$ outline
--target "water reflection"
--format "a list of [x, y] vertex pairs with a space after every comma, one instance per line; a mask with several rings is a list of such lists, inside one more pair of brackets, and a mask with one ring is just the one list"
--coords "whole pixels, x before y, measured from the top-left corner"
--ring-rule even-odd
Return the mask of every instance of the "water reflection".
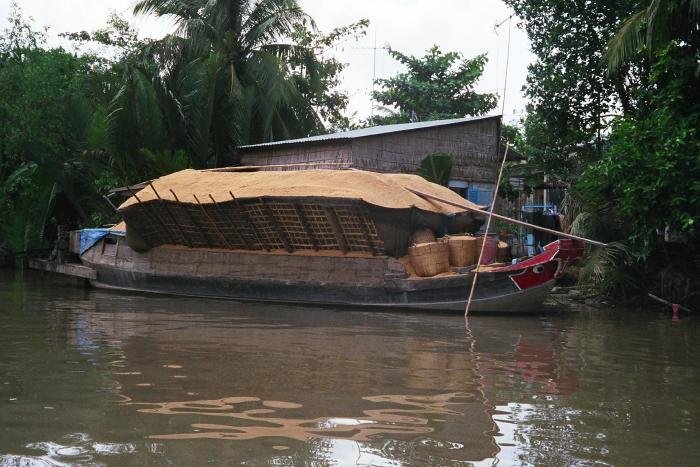
[[135, 453], [135, 446], [128, 443], [124, 444], [104, 443], [95, 442], [89, 435], [82, 433], [74, 433], [63, 437], [63, 444], [55, 442], [37, 442], [28, 444], [26, 448], [37, 453], [33, 455], [0, 455], [0, 466], [4, 467], [15, 466], [34, 466], [61, 467], [79, 464], [93, 464], [96, 457], [113, 456], [120, 456]]
[[[646, 321], [589, 313], [535, 317], [471, 317], [466, 332], [461, 316], [364, 312], [116, 294], [87, 290], [67, 284], [32, 279], [0, 281], [0, 339], [5, 344], [0, 350], [0, 465], [125, 464], [160, 464], [242, 463], [296, 465], [314, 462], [369, 465], [532, 464], [616, 463], [623, 459], [656, 459], [649, 446], [672, 446], [680, 459], [700, 454], [693, 441], [699, 432], [698, 364], [690, 344], [700, 337], [696, 323], [687, 320], [674, 327], [653, 317]], [[659, 399], [658, 394], [671, 392], [675, 398]]]
[[[395, 395], [364, 397], [365, 400], [379, 404], [400, 406], [410, 408], [388, 408], [363, 410], [362, 418], [322, 417], [313, 419], [297, 418], [289, 411], [303, 408], [301, 404], [277, 401], [265, 401], [255, 397], [232, 397], [215, 400], [199, 400], [183, 402], [168, 402], [156, 404], [144, 404], [156, 407], [137, 409], [142, 413], [165, 415], [200, 415], [225, 418], [230, 424], [196, 423], [191, 425], [193, 432], [186, 433], [149, 435], [155, 439], [188, 439], [209, 438], [233, 440], [247, 440], [261, 438], [286, 438], [299, 441], [308, 441], [314, 438], [341, 438], [359, 441], [370, 441], [375, 438], [399, 435], [416, 435], [436, 432], [435, 424], [448, 422], [437, 416], [466, 416], [465, 412], [458, 409], [469, 405], [473, 398], [471, 394], [450, 393], [433, 396], [405, 396]], [[264, 408], [260, 406], [292, 409], [287, 411]], [[450, 445], [461, 449], [461, 444], [456, 442]], [[479, 420], [470, 420], [474, 425], [478, 426]], [[244, 406], [253, 407], [244, 410]]]

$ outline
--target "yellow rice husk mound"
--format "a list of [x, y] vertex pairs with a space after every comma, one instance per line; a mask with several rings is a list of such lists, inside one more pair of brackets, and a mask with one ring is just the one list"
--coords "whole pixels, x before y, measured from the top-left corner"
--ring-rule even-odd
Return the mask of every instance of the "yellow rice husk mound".
[[[458, 213], [466, 210], [435, 201], [429, 201], [405, 189], [410, 188], [475, 208], [483, 208], [466, 200], [448, 188], [428, 182], [420, 176], [404, 174], [384, 174], [355, 170], [262, 171], [258, 172], [207, 172], [188, 169], [165, 176], [153, 181], [156, 190], [162, 199], [176, 201], [171, 189], [176, 195], [180, 202], [196, 204], [195, 195], [203, 205], [213, 203], [209, 195], [217, 202], [227, 202], [232, 200], [229, 190], [238, 199], [245, 199], [265, 197], [318, 197], [356, 199], [381, 207], [398, 209], [415, 207], [423, 210], [447, 214]], [[151, 187], [148, 186], [136, 194], [140, 201], [144, 202], [158, 199]], [[119, 207], [119, 212], [139, 202], [132, 196]]]
[[113, 226], [108, 230], [112, 231], [126, 231], [126, 224], [124, 221], [120, 221], [120, 222]]

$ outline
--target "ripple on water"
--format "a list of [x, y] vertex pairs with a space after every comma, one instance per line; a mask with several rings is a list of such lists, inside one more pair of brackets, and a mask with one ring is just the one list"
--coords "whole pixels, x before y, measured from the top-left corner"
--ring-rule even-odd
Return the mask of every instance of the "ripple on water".
[[[700, 364], [697, 356], [700, 328], [694, 317], [684, 317], [678, 325], [642, 310], [630, 313], [600, 311], [520, 317], [470, 317], [466, 329], [463, 317], [437, 314], [364, 312], [133, 295], [0, 280], [0, 418], [0, 465], [153, 464], [192, 464], [192, 458], [211, 458], [213, 463], [288, 464], [442, 465], [461, 462], [508, 465], [664, 464], [670, 451], [679, 465], [691, 465], [700, 455], [697, 435], [700, 431]], [[66, 438], [62, 434], [77, 427], [86, 433]]]
[[77, 465], [105, 465], [100, 460], [101, 456], [122, 456], [136, 453], [136, 447], [130, 443], [107, 443], [94, 441], [89, 435], [82, 433], [73, 433], [63, 437], [63, 442], [41, 441], [27, 444], [25, 448], [39, 453], [30, 455], [0, 454], [0, 467], [25, 467], [30, 466], [65, 467]]

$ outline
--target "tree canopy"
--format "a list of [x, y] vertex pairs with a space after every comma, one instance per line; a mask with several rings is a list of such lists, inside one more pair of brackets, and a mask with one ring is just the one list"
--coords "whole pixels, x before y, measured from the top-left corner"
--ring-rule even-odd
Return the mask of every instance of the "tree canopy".
[[420, 120], [431, 120], [482, 115], [494, 109], [497, 103], [497, 96], [493, 94], [476, 92], [474, 88], [481, 76], [488, 59], [483, 54], [467, 60], [458, 52], [443, 53], [436, 44], [422, 57], [409, 56], [395, 50], [390, 50], [390, 55], [406, 67], [406, 71], [391, 78], [376, 80], [381, 89], [374, 92], [374, 99], [384, 105], [387, 115], [375, 117], [374, 122], [379, 124], [405, 122], [415, 119]]
[[688, 290], [696, 290], [692, 277], [700, 277], [699, 223], [700, 219], [700, 93], [700, 4], [695, 0], [666, 0], [575, 2], [556, 0], [506, 0], [523, 20], [537, 60], [529, 69], [526, 92], [530, 100], [519, 147], [530, 163], [556, 178], [572, 182], [571, 196], [578, 215], [573, 223], [578, 232], [610, 242], [621, 242], [612, 255], [593, 255], [615, 259], [615, 265], [596, 266], [596, 271], [608, 271], [596, 280], [610, 292], [631, 277], [638, 277], [640, 290], [655, 290], [678, 301], [689, 300]]
[[528, 68], [528, 74], [524, 91], [529, 100], [524, 128], [527, 145], [525, 150], [532, 160], [544, 169], [560, 176], [571, 173], [578, 173], [584, 166], [600, 157], [603, 146], [606, 123], [611, 116], [629, 107], [629, 83], [622, 78], [616, 80], [608, 74], [603, 59], [607, 43], [614, 35], [618, 26], [637, 6], [636, 0], [571, 1], [567, 0], [504, 0], [524, 22], [520, 25], [527, 33], [536, 60]]
[[160, 40], [141, 39], [128, 22], [113, 14], [104, 28], [63, 34], [75, 47], [77, 52], [47, 47], [44, 33], [22, 16], [19, 4], [13, 4], [8, 28], [0, 34], [0, 197], [0, 246], [16, 252], [48, 245], [47, 236], [60, 224], [75, 227], [116, 220], [102, 194], [115, 187], [152, 178], [187, 167], [203, 168], [236, 162], [237, 145], [306, 136], [350, 125], [345, 113], [348, 96], [337, 88], [344, 64], [325, 54], [339, 42], [362, 36], [369, 22], [362, 20], [324, 34], [293, 0], [181, 1], [144, 0], [136, 4], [136, 12], [172, 17], [179, 28]]

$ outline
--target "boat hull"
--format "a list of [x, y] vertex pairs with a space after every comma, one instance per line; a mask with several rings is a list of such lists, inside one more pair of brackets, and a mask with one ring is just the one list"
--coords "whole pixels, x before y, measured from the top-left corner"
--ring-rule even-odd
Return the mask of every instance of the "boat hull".
[[[410, 277], [402, 261], [390, 257], [365, 255], [332, 256], [315, 254], [290, 254], [284, 253], [193, 249], [178, 247], [159, 247], [144, 253], [134, 252], [120, 236], [108, 236], [81, 255], [82, 264], [96, 272], [89, 282], [97, 288], [246, 301], [260, 301], [342, 306], [358, 306], [431, 310], [464, 311], [473, 277], [469, 270], [428, 278]], [[471, 310], [489, 312], [532, 312], [538, 310], [554, 284], [554, 277], [559, 268], [555, 259], [536, 266], [543, 270], [535, 274], [529, 268], [503, 271], [491, 270], [480, 274]]]
[[[475, 274], [467, 268], [455, 269], [451, 272], [428, 278], [410, 276], [405, 263], [395, 258], [363, 254], [329, 254], [198, 249], [175, 246], [163, 246], [141, 253], [130, 248], [123, 236], [111, 233], [80, 254], [82, 277], [87, 278], [94, 287], [107, 289], [245, 301], [256, 301], [322, 305], [456, 311], [464, 311]], [[470, 311], [508, 313], [538, 311], [566, 264], [580, 255], [581, 251], [577, 245], [560, 241], [547, 246], [544, 253], [516, 265], [490, 266], [480, 273]], [[62, 265], [61, 270], [46, 262], [36, 261], [35, 268], [67, 273], [73, 270]]]
[[[464, 312], [466, 308], [468, 289], [460, 288], [453, 300], [448, 299], [423, 301], [410, 300], [408, 295], [403, 295], [404, 299], [386, 300], [387, 296], [385, 289], [376, 292], [383, 295], [372, 297], [372, 291], [364, 289], [359, 294], [345, 288], [323, 286], [323, 292], [319, 293], [319, 284], [306, 286], [298, 284], [245, 284], [242, 288], [229, 283], [223, 288], [201, 287], [177, 287], [183, 282], [169, 278], [165, 287], [162, 280], [155, 281], [139, 277], [138, 273], [127, 281], [114, 281], [107, 283], [94, 280], [89, 280], [92, 286], [99, 289], [115, 290], [142, 293], [151, 293], [182, 296], [233, 300], [237, 301], [274, 302], [328, 306], [342, 306]], [[473, 299], [469, 312], [506, 313], [530, 313], [540, 311], [543, 303], [556, 283], [555, 279], [523, 291], [514, 291], [504, 294]], [[216, 286], [226, 283], [215, 281]]]

